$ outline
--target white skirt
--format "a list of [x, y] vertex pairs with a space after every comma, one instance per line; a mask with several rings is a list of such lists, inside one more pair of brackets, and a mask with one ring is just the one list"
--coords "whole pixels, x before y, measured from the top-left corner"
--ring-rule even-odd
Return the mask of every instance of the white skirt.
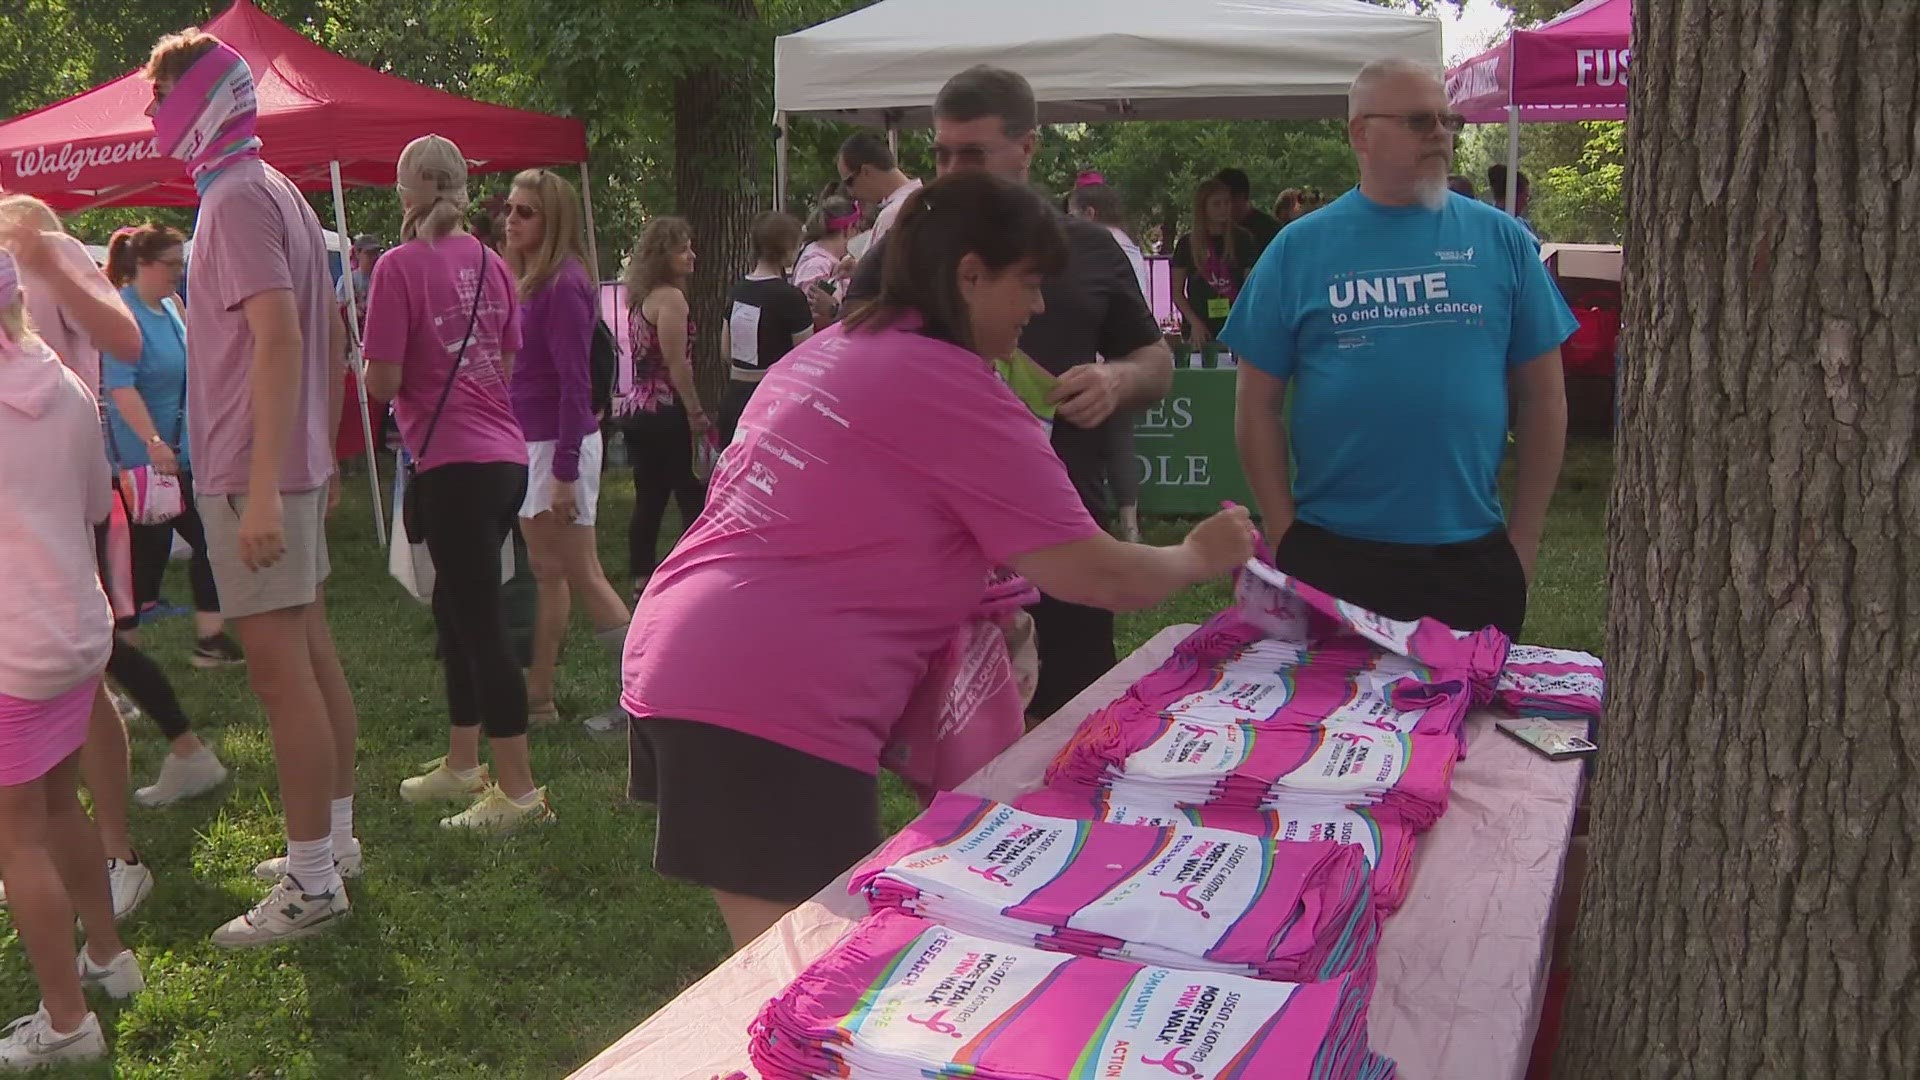
[[[597, 429], [581, 440], [578, 464], [577, 510], [573, 524], [592, 526], [596, 523], [603, 449], [602, 436]], [[552, 474], [556, 440], [528, 442], [529, 471], [527, 493], [519, 512], [521, 518], [532, 518], [551, 509], [556, 481]]]

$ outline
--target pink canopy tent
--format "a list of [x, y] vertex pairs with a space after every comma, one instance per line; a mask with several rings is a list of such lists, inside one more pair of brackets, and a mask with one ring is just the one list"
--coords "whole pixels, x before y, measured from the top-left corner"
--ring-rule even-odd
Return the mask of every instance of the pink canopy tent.
[[[435, 132], [458, 143], [473, 172], [515, 171], [531, 167], [579, 163], [586, 202], [587, 244], [592, 255], [593, 235], [585, 130], [583, 122], [474, 101], [373, 70], [331, 52], [262, 12], [249, 0], [238, 1], [202, 27], [242, 54], [256, 78], [260, 114], [257, 127], [265, 159], [307, 191], [333, 191], [342, 266], [350, 266], [343, 187], [392, 185], [398, 154], [412, 138]], [[32, 194], [63, 212], [106, 206], [191, 206], [199, 200], [181, 163], [159, 156], [145, 112], [152, 98], [149, 84], [136, 72], [0, 124], [0, 192]], [[369, 467], [378, 536], [386, 542], [376, 468]], [[359, 405], [368, 446], [373, 443], [362, 381]]]
[[1561, 15], [1531, 30], [1516, 30], [1503, 43], [1448, 70], [1446, 82], [1451, 106], [1472, 122], [1507, 122], [1509, 126], [1509, 188], [1506, 205], [1512, 206], [1518, 171], [1518, 123], [1625, 119], [1627, 106], [1632, 14], [1631, 0], [1585, 0]]

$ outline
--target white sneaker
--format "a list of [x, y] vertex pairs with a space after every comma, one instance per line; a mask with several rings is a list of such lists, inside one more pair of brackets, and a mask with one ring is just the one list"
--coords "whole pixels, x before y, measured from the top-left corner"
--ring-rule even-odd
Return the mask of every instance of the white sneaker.
[[64, 1062], [96, 1061], [106, 1057], [107, 1047], [96, 1016], [90, 1012], [76, 1031], [56, 1034], [43, 1005], [34, 1013], [15, 1020], [0, 1033], [0, 1068], [19, 1070], [37, 1069]]
[[186, 758], [170, 753], [164, 757], [159, 776], [154, 784], [137, 789], [134, 794], [136, 801], [145, 808], [159, 808], [209, 792], [226, 780], [228, 771], [211, 750], [203, 747], [200, 752]]
[[217, 947], [230, 949], [264, 947], [313, 936], [330, 928], [350, 911], [350, 906], [344, 886], [322, 893], [308, 893], [293, 876], [288, 875], [254, 908], [213, 932], [212, 943]]
[[[343, 879], [353, 879], [359, 877], [363, 871], [361, 846], [357, 840], [351, 850], [337, 855], [334, 861], [335, 868]], [[277, 882], [287, 876], [289, 863], [288, 858], [284, 855], [262, 861], [254, 868], [254, 876], [262, 881]]]
[[155, 879], [149, 868], [136, 857], [131, 861], [108, 859], [108, 872], [115, 922], [120, 921], [133, 912], [152, 892]]
[[79, 952], [77, 967], [83, 989], [98, 989], [114, 1000], [125, 1000], [145, 988], [144, 974], [132, 949], [124, 950], [106, 965], [97, 965], [83, 946]]
[[627, 734], [630, 719], [623, 707], [617, 705], [612, 709], [583, 721], [584, 728], [591, 734], [598, 737], [604, 737]]

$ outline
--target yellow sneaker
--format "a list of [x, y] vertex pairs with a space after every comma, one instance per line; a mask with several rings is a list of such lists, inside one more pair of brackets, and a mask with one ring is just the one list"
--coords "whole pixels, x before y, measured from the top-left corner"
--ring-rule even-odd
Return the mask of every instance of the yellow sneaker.
[[404, 779], [400, 785], [400, 794], [403, 800], [410, 803], [421, 803], [435, 801], [462, 801], [485, 793], [491, 785], [486, 767], [482, 764], [472, 775], [464, 777], [448, 768], [444, 757], [423, 766], [428, 770], [421, 775]]
[[530, 805], [522, 806], [506, 795], [498, 786], [490, 784], [478, 800], [464, 812], [441, 820], [442, 827], [450, 829], [471, 829], [494, 832], [506, 832], [528, 823], [541, 824], [553, 821], [555, 817], [544, 788], [536, 789], [537, 799]]

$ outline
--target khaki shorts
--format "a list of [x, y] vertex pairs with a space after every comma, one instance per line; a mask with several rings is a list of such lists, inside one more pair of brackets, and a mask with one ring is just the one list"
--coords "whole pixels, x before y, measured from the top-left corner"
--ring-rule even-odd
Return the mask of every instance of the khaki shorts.
[[275, 565], [255, 572], [241, 561], [239, 541], [240, 521], [247, 499], [244, 495], [203, 495], [197, 500], [223, 617], [234, 619], [308, 605], [318, 599], [320, 587], [330, 572], [325, 530], [327, 490], [325, 485], [311, 491], [282, 494], [285, 553]]

